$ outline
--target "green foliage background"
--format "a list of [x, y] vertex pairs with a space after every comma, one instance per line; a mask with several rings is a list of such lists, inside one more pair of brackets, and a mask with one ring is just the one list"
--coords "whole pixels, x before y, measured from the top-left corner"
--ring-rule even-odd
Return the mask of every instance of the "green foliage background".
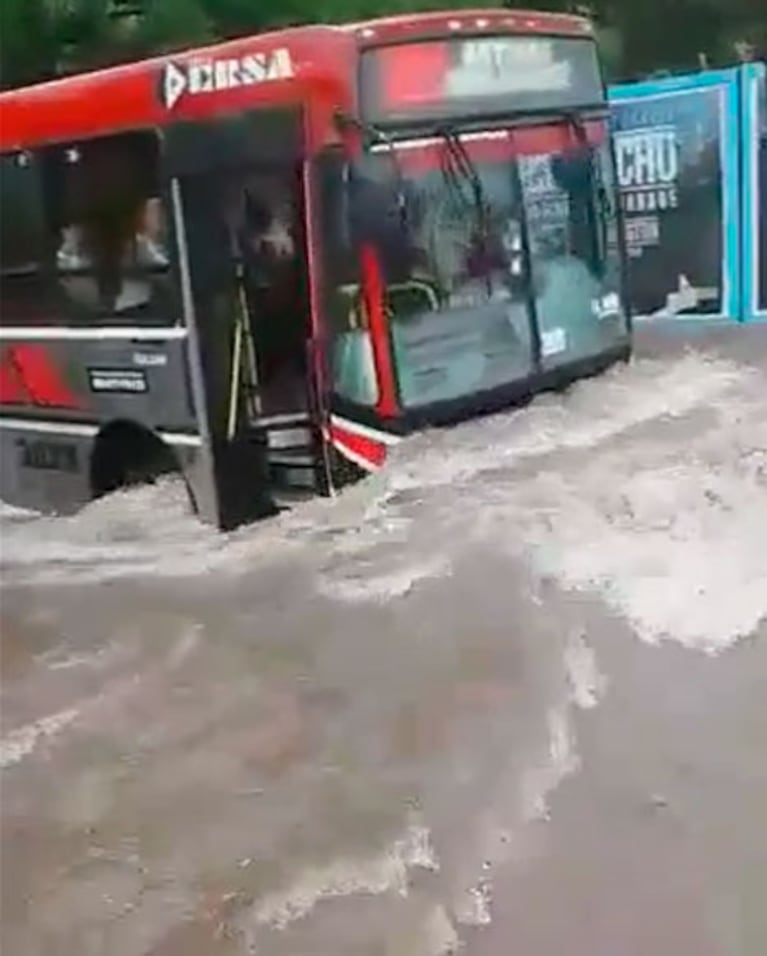
[[417, 10], [486, 6], [528, 7], [589, 13], [599, 26], [605, 58], [613, 78], [628, 78], [663, 69], [676, 70], [695, 68], [703, 62], [713, 66], [736, 61], [741, 44], [749, 43], [764, 55], [767, 42], [767, 0], [593, 0], [589, 4], [567, 0], [530, 0], [523, 2], [492, 0], [462, 2], [454, 0], [0, 0], [0, 86], [7, 88], [81, 70], [276, 27], [308, 22], [335, 22]]

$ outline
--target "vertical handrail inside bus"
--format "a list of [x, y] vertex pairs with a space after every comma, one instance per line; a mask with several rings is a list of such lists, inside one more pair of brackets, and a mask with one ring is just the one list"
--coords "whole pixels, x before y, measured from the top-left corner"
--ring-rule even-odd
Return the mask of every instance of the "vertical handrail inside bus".
[[229, 225], [229, 240], [232, 258], [235, 264], [235, 307], [236, 311], [234, 336], [232, 350], [232, 364], [227, 432], [227, 436], [230, 441], [235, 437], [242, 390], [242, 368], [244, 351], [248, 363], [246, 387], [252, 404], [247, 410], [251, 416], [258, 417], [262, 411], [262, 402], [257, 357], [252, 334], [252, 320], [246, 287], [245, 263], [243, 250], [235, 230]]

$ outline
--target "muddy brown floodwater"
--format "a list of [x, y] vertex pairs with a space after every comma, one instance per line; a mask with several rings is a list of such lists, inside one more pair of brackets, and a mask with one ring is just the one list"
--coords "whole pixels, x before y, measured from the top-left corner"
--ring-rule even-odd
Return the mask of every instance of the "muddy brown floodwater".
[[196, 523], [174, 483], [112, 496], [69, 518], [46, 518], [4, 507], [0, 520], [2, 559], [2, 952], [11, 956], [436, 956], [460, 951], [473, 956], [764, 956], [767, 945], [767, 330], [670, 337], [641, 329], [636, 361], [520, 410], [408, 440], [387, 472], [332, 501], [318, 501], [277, 519], [222, 537]]

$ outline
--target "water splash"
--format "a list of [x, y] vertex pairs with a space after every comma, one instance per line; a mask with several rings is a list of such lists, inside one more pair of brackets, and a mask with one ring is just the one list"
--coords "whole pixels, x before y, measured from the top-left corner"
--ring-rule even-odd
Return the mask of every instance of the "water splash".
[[79, 709], [71, 708], [49, 715], [10, 731], [0, 739], [0, 768], [4, 769], [18, 763], [33, 752], [41, 740], [54, 738], [79, 716]]
[[[436, 486], [456, 491], [447, 509], [477, 515], [525, 461], [568, 451], [597, 448], [632, 427], [668, 416], [679, 417], [696, 408], [721, 405], [727, 392], [748, 386], [750, 373], [732, 363], [691, 353], [671, 362], [645, 360], [613, 370], [600, 379], [582, 382], [565, 395], [543, 396], [526, 409], [476, 421], [448, 430], [414, 437], [400, 447], [386, 472], [330, 501], [316, 500], [268, 521], [225, 535], [204, 526], [191, 514], [184, 484], [169, 479], [148, 487], [127, 490], [94, 502], [72, 517], [42, 517], [5, 506], [0, 513], [3, 579], [16, 583], [87, 583], [140, 575], [185, 578], [213, 573], [225, 575], [322, 550], [324, 558], [362, 553], [377, 541], [406, 537], [413, 518], [399, 503], [410, 493], [411, 512], [421, 506]], [[458, 499], [480, 475], [490, 477], [471, 487], [470, 508]], [[421, 556], [415, 564], [428, 567], [433, 559]], [[397, 583], [389, 585], [393, 593], [400, 591]], [[493, 469], [502, 469], [504, 474], [492, 476]]]
[[412, 822], [403, 833], [381, 852], [369, 858], [351, 858], [335, 859], [326, 865], [304, 869], [296, 881], [281, 891], [271, 893], [259, 900], [239, 919], [239, 927], [251, 950], [256, 951], [260, 927], [281, 930], [296, 921], [305, 919], [321, 901], [359, 895], [377, 895], [392, 894], [405, 898], [409, 891], [410, 872], [415, 869], [438, 871], [439, 863], [431, 841], [428, 829], [418, 822]]

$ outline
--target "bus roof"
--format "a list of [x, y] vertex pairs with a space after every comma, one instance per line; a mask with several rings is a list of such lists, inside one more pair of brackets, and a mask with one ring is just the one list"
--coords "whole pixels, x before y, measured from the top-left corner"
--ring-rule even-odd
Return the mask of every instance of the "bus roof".
[[590, 36], [591, 24], [582, 17], [533, 11], [476, 9], [415, 13], [348, 24], [303, 26], [255, 35], [72, 76], [0, 93], [0, 153], [135, 129], [158, 127], [179, 119], [202, 119], [221, 109], [232, 111], [266, 102], [275, 106], [295, 104], [309, 97], [320, 97], [329, 108], [348, 108], [354, 94], [350, 84], [357, 44], [388, 43], [461, 31], [470, 36], [493, 31]]
[[416, 13], [401, 14], [342, 25], [343, 29], [355, 32], [360, 38], [369, 42], [391, 42], [418, 35], [448, 32], [483, 33], [500, 29], [504, 32], [582, 36], [592, 34], [592, 26], [588, 19], [576, 15], [517, 9], [457, 9]]

